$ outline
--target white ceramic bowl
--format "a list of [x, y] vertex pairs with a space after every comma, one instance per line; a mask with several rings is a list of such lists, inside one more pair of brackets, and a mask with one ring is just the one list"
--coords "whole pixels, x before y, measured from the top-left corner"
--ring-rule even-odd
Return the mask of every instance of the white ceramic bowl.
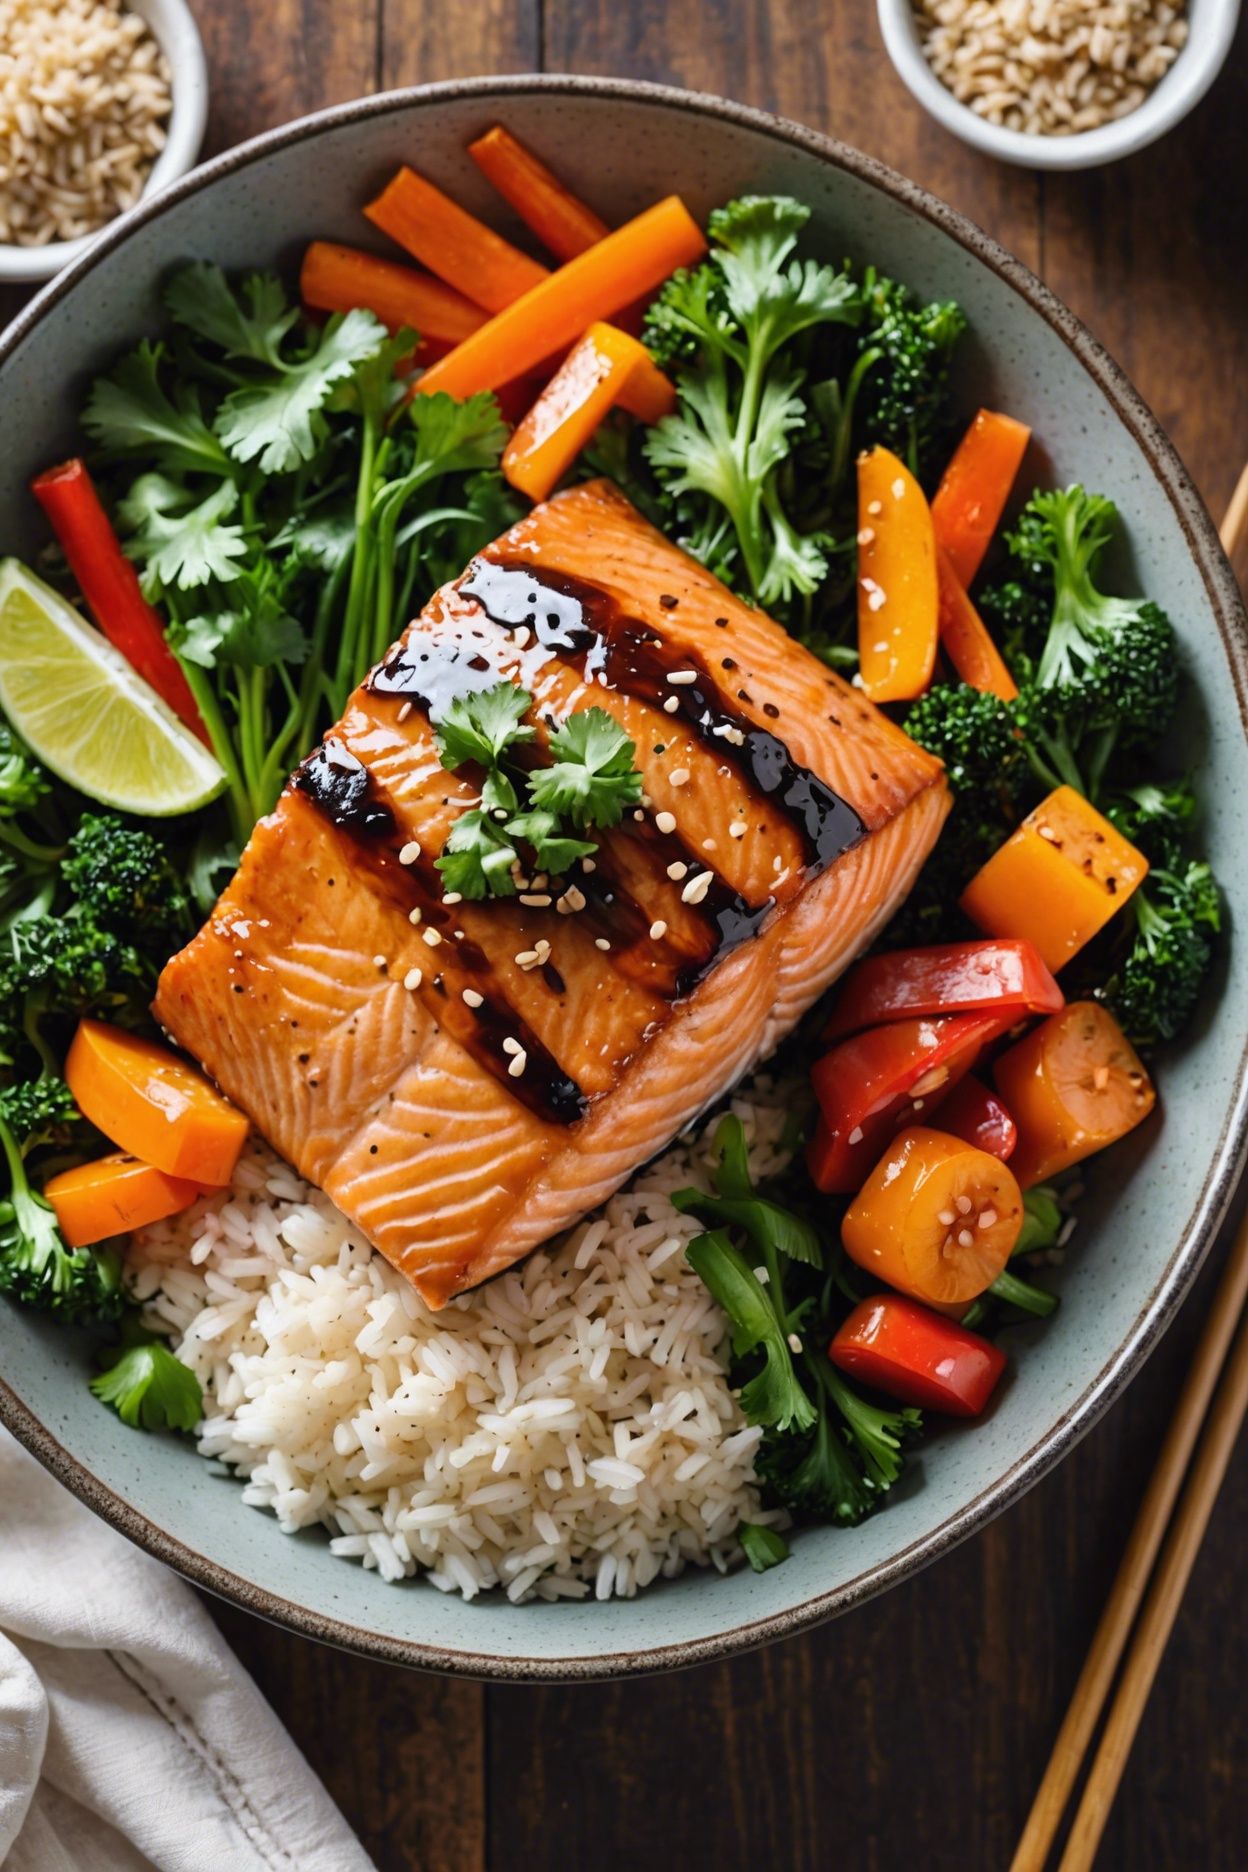
[[1157, 140], [1187, 115], [1211, 87], [1229, 53], [1240, 10], [1240, 0], [1188, 0], [1189, 39], [1170, 70], [1135, 112], [1101, 127], [1069, 136], [1030, 135], [992, 125], [958, 100], [933, 72], [923, 53], [911, 0], [877, 0], [879, 21], [885, 47], [901, 79], [920, 105], [955, 136], [999, 160], [1037, 169], [1076, 170], [1092, 168], [1123, 158]]
[[[207, 71], [201, 39], [187, 0], [127, 0], [131, 9], [145, 20], [164, 53], [170, 70], [173, 102], [167, 140], [151, 170], [142, 194], [144, 200], [185, 174], [196, 161], [205, 130], [208, 94]], [[116, 217], [94, 233], [74, 240], [29, 247], [0, 243], [0, 283], [26, 283], [47, 280], [79, 257], [104, 228], [114, 226]]]

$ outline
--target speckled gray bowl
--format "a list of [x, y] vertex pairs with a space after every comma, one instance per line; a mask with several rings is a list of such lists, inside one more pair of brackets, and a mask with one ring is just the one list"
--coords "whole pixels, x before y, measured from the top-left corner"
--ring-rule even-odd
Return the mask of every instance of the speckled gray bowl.
[[[374, 98], [295, 124], [210, 163], [142, 210], [43, 293], [0, 342], [0, 550], [32, 553], [42, 538], [26, 479], [73, 443], [80, 391], [93, 368], [159, 321], [156, 283], [173, 262], [210, 254], [229, 267], [295, 261], [309, 236], [368, 241], [358, 206], [400, 161], [413, 161], [483, 214], [498, 212], [462, 148], [500, 117], [571, 177], [604, 213], [620, 217], [674, 188], [699, 212], [743, 190], [787, 190], [813, 205], [815, 236], [828, 253], [868, 257], [927, 292], [957, 295], [975, 326], [965, 396], [1014, 410], [1033, 424], [1058, 480], [1078, 477], [1117, 496], [1130, 519], [1136, 573], [1178, 622], [1199, 692], [1167, 764], [1199, 763], [1209, 807], [1208, 837], [1237, 923], [1248, 909], [1248, 869], [1242, 860], [1248, 776], [1244, 720], [1248, 627], [1208, 517], [1172, 450], [1120, 372], [1064, 308], [980, 231], [906, 181], [829, 140], [734, 105], [642, 85], [528, 77], [456, 84]], [[468, 1605], [414, 1582], [397, 1588], [332, 1557], [319, 1534], [289, 1539], [180, 1442], [129, 1432], [87, 1395], [85, 1354], [36, 1317], [0, 1306], [0, 1416], [62, 1480], [118, 1528], [202, 1585], [311, 1636], [408, 1664], [497, 1677], [594, 1677], [690, 1664], [793, 1632], [855, 1604], [938, 1556], [1007, 1505], [1066, 1452], [1139, 1368], [1187, 1289], [1229, 1203], [1244, 1144], [1246, 997], [1243, 974], [1219, 981], [1194, 1037], [1163, 1069], [1160, 1115], [1116, 1155], [1095, 1184], [1063, 1280], [1063, 1311], [1048, 1331], [1016, 1333], [1013, 1375], [986, 1423], [932, 1437], [888, 1508], [859, 1529], [804, 1531], [788, 1563], [760, 1577], [688, 1575], [629, 1602], [515, 1606], [496, 1600]]]

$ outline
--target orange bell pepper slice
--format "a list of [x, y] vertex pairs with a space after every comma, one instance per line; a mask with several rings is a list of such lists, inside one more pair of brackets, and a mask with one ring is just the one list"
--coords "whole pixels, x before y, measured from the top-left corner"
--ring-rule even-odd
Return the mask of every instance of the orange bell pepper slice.
[[501, 125], [496, 125], [468, 146], [468, 155], [536, 237], [560, 262], [570, 260], [605, 237], [611, 231], [607, 223], [576, 197], [538, 157]]
[[168, 1175], [215, 1188], [229, 1183], [250, 1127], [246, 1116], [217, 1092], [203, 1075], [164, 1046], [101, 1022], [85, 1018], [79, 1025], [66, 1059], [65, 1078], [83, 1115], [124, 1151]]
[[1017, 697], [1018, 688], [979, 614], [958, 577], [948, 553], [937, 543], [937, 560], [939, 616], [938, 627], [941, 646], [962, 681], [979, 690], [991, 693], [1008, 702]]
[[306, 250], [300, 274], [300, 296], [307, 306], [331, 313], [366, 307], [393, 332], [405, 326], [416, 331], [421, 341], [416, 357], [425, 356], [431, 344], [444, 350], [454, 346], [486, 322], [487, 313], [438, 278], [358, 249], [324, 241], [313, 241]]
[[1030, 439], [1030, 427], [1002, 413], [980, 409], [950, 461], [931, 506], [936, 537], [964, 590], [969, 590], [997, 526]]
[[849, 1257], [873, 1276], [913, 1298], [933, 1304], [965, 1304], [986, 1290], [1004, 1269], [1022, 1227], [1023, 1201], [1016, 1176], [999, 1158], [938, 1130], [915, 1126], [899, 1136], [871, 1174], [842, 1219], [842, 1241]]
[[1122, 1137], [1149, 1116], [1157, 1097], [1147, 1071], [1111, 1014], [1097, 1002], [1074, 1002], [1042, 1023], [995, 1061], [994, 1080], [1014, 1119], [1019, 1137], [1010, 1163], [1023, 1189], [1041, 1183]]
[[1149, 861], [1079, 793], [1063, 785], [1038, 805], [968, 884], [960, 900], [963, 911], [985, 934], [1029, 940], [1050, 970], [1058, 971], [1112, 918], [1147, 875]]
[[671, 196], [651, 207], [536, 284], [423, 374], [417, 388], [422, 393], [446, 392], [460, 400], [533, 370], [550, 356], [572, 346], [596, 320], [606, 320], [657, 286], [679, 267], [693, 264], [707, 251], [705, 237], [679, 197]]
[[934, 532], [928, 504], [915, 478], [895, 454], [877, 446], [858, 459], [858, 633], [861, 681], [866, 696], [876, 703], [914, 699], [930, 685], [937, 650], [939, 606]]
[[62, 1237], [70, 1248], [84, 1247], [169, 1217], [188, 1208], [202, 1194], [198, 1182], [171, 1176], [127, 1154], [116, 1153], [58, 1174], [45, 1185], [43, 1193], [55, 1212]]
[[620, 402], [650, 423], [676, 408], [676, 391], [638, 340], [605, 322], [592, 324], [517, 427], [502, 457], [502, 471], [510, 483], [535, 502], [547, 497], [614, 405]]
[[404, 166], [363, 213], [435, 274], [474, 304], [494, 314], [549, 278], [549, 270], [497, 234], [412, 169]]

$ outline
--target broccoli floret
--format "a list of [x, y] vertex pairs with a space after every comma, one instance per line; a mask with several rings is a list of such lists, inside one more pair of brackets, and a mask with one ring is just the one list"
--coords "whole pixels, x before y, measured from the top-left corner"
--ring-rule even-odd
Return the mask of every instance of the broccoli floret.
[[1183, 779], [1163, 785], [1147, 783], [1127, 789], [1111, 798], [1105, 805], [1107, 815], [1120, 832], [1141, 850], [1155, 869], [1175, 871], [1184, 865], [1184, 846], [1198, 812], [1198, 803], [1192, 781]]
[[1034, 679], [1025, 682], [1016, 711], [1037, 776], [1047, 785], [1069, 784], [1097, 799], [1113, 751], [1154, 746], [1171, 722], [1177, 697], [1179, 673], [1173, 629], [1163, 610], [1147, 599], [1109, 597], [1095, 584], [1100, 559], [1114, 532], [1118, 516], [1112, 500], [1077, 487], [1032, 495], [1008, 541], [1034, 589], [1052, 579], [1053, 605], [1046, 635], [1034, 658]]
[[5, 722], [0, 719], [0, 930], [21, 917], [45, 912], [52, 904], [61, 849], [48, 836], [56, 820], [48, 805], [52, 787], [43, 769]]
[[20, 1146], [24, 1156], [29, 1156], [33, 1151], [49, 1147], [63, 1149], [73, 1141], [85, 1123], [68, 1086], [62, 1078], [50, 1073], [45, 1073], [37, 1078], [17, 1083], [0, 1090], [0, 1112]]
[[35, 1056], [38, 1071], [51, 1075], [59, 1074], [58, 1050], [49, 1029], [59, 1020], [71, 1021], [97, 1014], [123, 1025], [143, 1023], [157, 973], [155, 964], [117, 934], [103, 929], [80, 907], [65, 916], [41, 915], [18, 920], [9, 930], [0, 962], [0, 1003], [6, 1008], [11, 1030], [0, 1036], [0, 1046], [12, 1065], [20, 1064], [24, 1044]]
[[23, 1154], [4, 1116], [0, 1114], [0, 1145], [8, 1171], [9, 1193], [0, 1202], [0, 1289], [22, 1304], [50, 1311], [69, 1324], [118, 1318], [123, 1308], [120, 1256], [114, 1248], [69, 1250], [61, 1237], [53, 1209], [31, 1187]]
[[946, 442], [949, 424], [949, 374], [956, 345], [968, 326], [965, 314], [955, 301], [922, 302], [910, 289], [868, 268], [862, 281], [867, 314], [859, 334], [859, 355], [850, 381], [856, 385], [857, 416], [863, 441], [882, 444], [901, 457], [920, 480], [928, 478]]
[[6, 723], [0, 721], [0, 819], [10, 819], [16, 815], [36, 810], [52, 789], [46, 773]]
[[148, 832], [126, 826], [116, 815], [84, 814], [67, 847], [62, 873], [71, 891], [100, 927], [126, 935], [163, 956], [172, 952], [193, 930], [190, 896], [159, 839]]
[[1217, 883], [1207, 862], [1189, 862], [1182, 871], [1151, 871], [1145, 884], [1135, 890], [1127, 910], [1134, 923], [1131, 943], [1106, 985], [1097, 991], [1135, 1046], [1147, 1047], [1175, 1036], [1191, 1017], [1213, 954], [1213, 940], [1221, 926], [1221, 903]]

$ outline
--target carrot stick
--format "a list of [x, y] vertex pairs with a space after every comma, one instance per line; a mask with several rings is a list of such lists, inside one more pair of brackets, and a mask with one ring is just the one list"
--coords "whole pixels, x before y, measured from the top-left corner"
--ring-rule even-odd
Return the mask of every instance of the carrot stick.
[[957, 576], [946, 552], [937, 546], [939, 616], [938, 627], [942, 647], [960, 678], [971, 686], [1009, 701], [1018, 696], [1018, 689], [980, 616]]
[[135, 567], [124, 554], [83, 460], [75, 457], [40, 474], [30, 486], [49, 520], [95, 621], [104, 635], [176, 715], [208, 747], [212, 743], [181, 666], [166, 640], [162, 618], [143, 596]]
[[706, 240], [679, 197], [671, 196], [651, 207], [543, 280], [424, 373], [417, 388], [422, 392], [446, 391], [460, 400], [534, 368], [545, 357], [574, 343], [594, 321], [605, 319], [659, 285], [675, 268], [693, 263], [706, 251]]
[[513, 485], [535, 502], [546, 498], [636, 375], [638, 382], [632, 401], [653, 411], [651, 421], [675, 407], [676, 391], [654, 364], [645, 348], [634, 338], [601, 321], [592, 325], [517, 427], [502, 458], [503, 473]]
[[501, 125], [497, 125], [468, 146], [468, 152], [481, 171], [548, 250], [564, 263], [603, 239], [610, 231], [608, 224], [581, 202], [539, 158]]
[[169, 1175], [216, 1188], [229, 1182], [250, 1127], [246, 1116], [222, 1097], [202, 1074], [166, 1047], [138, 1035], [92, 1019], [81, 1020], [65, 1061], [64, 1075], [83, 1115], [125, 1152]]
[[963, 588], [969, 590], [998, 523], [1030, 438], [1030, 428], [1013, 418], [990, 410], [979, 410], [950, 461], [931, 505], [937, 542], [944, 549]]
[[364, 212], [378, 226], [438, 276], [484, 310], [495, 314], [549, 277], [548, 270], [492, 231], [415, 171], [404, 166]]
[[416, 355], [421, 356], [428, 342], [453, 347], [485, 323], [486, 313], [437, 278], [355, 248], [314, 240], [306, 250], [300, 276], [301, 297], [308, 306], [327, 312], [344, 312], [357, 308], [369, 309], [393, 332], [405, 326], [416, 331], [422, 342]]

